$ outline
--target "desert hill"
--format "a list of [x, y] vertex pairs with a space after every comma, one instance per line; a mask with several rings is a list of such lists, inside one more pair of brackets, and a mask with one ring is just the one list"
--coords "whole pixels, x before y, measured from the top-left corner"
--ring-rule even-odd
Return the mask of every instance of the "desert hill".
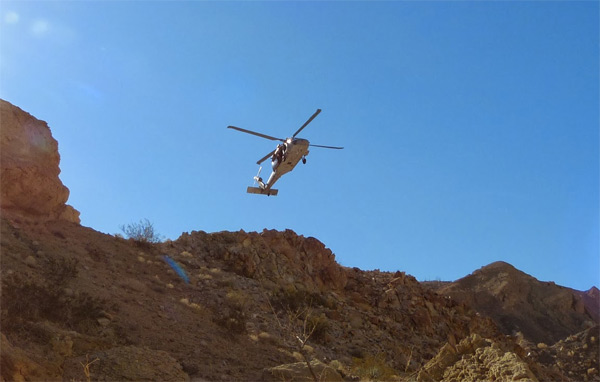
[[[302, 237], [290, 232], [265, 231], [261, 233], [229, 232], [215, 233], [191, 232], [172, 242], [141, 247], [134, 242], [105, 235], [69, 222], [57, 222], [47, 225], [31, 225], [2, 219], [2, 268], [3, 272], [2, 331], [9, 343], [27, 353], [32, 371], [45, 378], [83, 378], [80, 363], [86, 356], [110, 364], [112, 351], [125, 359], [134, 358], [154, 365], [155, 351], [167, 352], [174, 361], [162, 366], [177, 380], [185, 373], [209, 380], [258, 380], [263, 378], [263, 369], [302, 360], [296, 337], [304, 335], [305, 319], [314, 331], [309, 339], [310, 357], [319, 360], [335, 360], [346, 367], [352, 366], [355, 358], [379, 363], [382, 370], [417, 371], [424, 359], [432, 358], [446, 341], [456, 342], [476, 331], [489, 337], [498, 334], [492, 321], [480, 318], [466, 307], [425, 289], [412, 276], [343, 268], [336, 263], [331, 252], [315, 239]], [[186, 270], [190, 283], [185, 283], [163, 260], [164, 254], [175, 260]], [[122, 379], [120, 368], [127, 365], [107, 366], [107, 379]], [[142, 348], [154, 351], [142, 353]]]
[[479, 312], [494, 319], [501, 331], [506, 334], [515, 334], [519, 332], [528, 340], [538, 343], [552, 344], [570, 335], [589, 328], [598, 322], [599, 307], [598, 302], [598, 289], [594, 287], [587, 292], [583, 292], [560, 286], [550, 282], [542, 282], [504, 262], [495, 262], [484, 267], [463, 278], [451, 283], [430, 284], [441, 294], [450, 296], [457, 301], [464, 302]]
[[[176, 381], [407, 380], [429, 381], [450, 380], [598, 380], [598, 327], [587, 327], [567, 334], [555, 343], [538, 344], [521, 334], [505, 335], [503, 325], [490, 312], [479, 312], [467, 301], [460, 301], [445, 293], [439, 293], [403, 272], [365, 271], [338, 265], [332, 252], [318, 240], [288, 231], [184, 233], [176, 240], [156, 244], [104, 234], [80, 225], [77, 211], [65, 204], [68, 192], [58, 177], [58, 153], [47, 124], [4, 101], [0, 103], [2, 198], [0, 277], [2, 282], [1, 311], [0, 375], [2, 381], [38, 381], [135, 380]], [[11, 175], [4, 177], [6, 167]]]

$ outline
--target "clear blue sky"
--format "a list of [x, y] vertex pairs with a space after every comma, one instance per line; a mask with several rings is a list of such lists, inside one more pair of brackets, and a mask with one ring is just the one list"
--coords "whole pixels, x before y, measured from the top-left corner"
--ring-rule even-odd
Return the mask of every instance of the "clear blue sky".
[[[343, 2], [55, 1], [43, 2], [1, 1], [0, 6], [0, 97], [48, 122], [59, 145], [63, 183], [71, 189], [70, 203], [81, 212], [82, 224], [107, 233], [119, 233], [119, 225], [148, 218], [164, 237], [174, 239], [186, 231], [287, 229], [318, 238], [335, 253], [340, 264], [364, 269], [403, 270], [420, 279], [456, 280], [493, 261], [504, 260], [539, 279], [583, 290], [599, 283], [599, 4], [593, 1], [427, 2]], [[254, 162], [274, 148], [274, 142], [227, 129], [228, 124], [287, 138], [319, 107], [324, 110], [300, 135], [316, 144], [345, 146], [343, 151], [312, 149], [306, 163], [278, 181], [279, 196], [269, 198], [245, 193], [259, 167]]]

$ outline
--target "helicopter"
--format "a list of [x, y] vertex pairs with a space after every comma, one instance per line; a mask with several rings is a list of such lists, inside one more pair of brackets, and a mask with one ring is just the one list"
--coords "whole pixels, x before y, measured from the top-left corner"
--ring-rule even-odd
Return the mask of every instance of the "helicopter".
[[[260, 167], [258, 173], [254, 178], [259, 187], [248, 186], [247, 193], [258, 194], [270, 196], [274, 196], [278, 194], [278, 190], [272, 188], [279, 178], [285, 174], [293, 170], [301, 159], [304, 165], [309, 152], [308, 147], [315, 147], [333, 149], [343, 149], [343, 147], [310, 144], [308, 140], [296, 137], [322, 110], [318, 109], [290, 138], [283, 139], [252, 131], [233, 126], [228, 126], [228, 128], [275, 141], [282, 141], [276, 148], [257, 161], [257, 163]], [[264, 180], [259, 176], [262, 169], [261, 163], [271, 157], [272, 167], [272, 172], [266, 183], [262, 181]]]

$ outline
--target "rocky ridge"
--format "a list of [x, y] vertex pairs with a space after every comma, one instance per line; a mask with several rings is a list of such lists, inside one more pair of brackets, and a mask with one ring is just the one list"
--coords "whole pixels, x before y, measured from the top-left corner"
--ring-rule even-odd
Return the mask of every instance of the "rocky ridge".
[[484, 267], [463, 278], [450, 283], [431, 284], [438, 293], [449, 296], [458, 301], [464, 302], [479, 312], [492, 318], [503, 333], [508, 335], [520, 333], [528, 340], [537, 343], [552, 344], [570, 335], [590, 328], [598, 322], [599, 306], [598, 290], [594, 287], [585, 293], [557, 285], [552, 282], [542, 282], [504, 262], [495, 262]]

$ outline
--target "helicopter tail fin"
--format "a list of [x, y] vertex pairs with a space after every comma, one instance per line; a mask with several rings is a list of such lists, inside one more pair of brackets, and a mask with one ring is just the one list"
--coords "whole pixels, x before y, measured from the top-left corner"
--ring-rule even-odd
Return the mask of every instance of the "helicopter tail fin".
[[248, 187], [247, 189], [247, 193], [258, 194], [271, 196], [275, 196], [279, 193], [277, 189], [264, 189], [257, 187]]

